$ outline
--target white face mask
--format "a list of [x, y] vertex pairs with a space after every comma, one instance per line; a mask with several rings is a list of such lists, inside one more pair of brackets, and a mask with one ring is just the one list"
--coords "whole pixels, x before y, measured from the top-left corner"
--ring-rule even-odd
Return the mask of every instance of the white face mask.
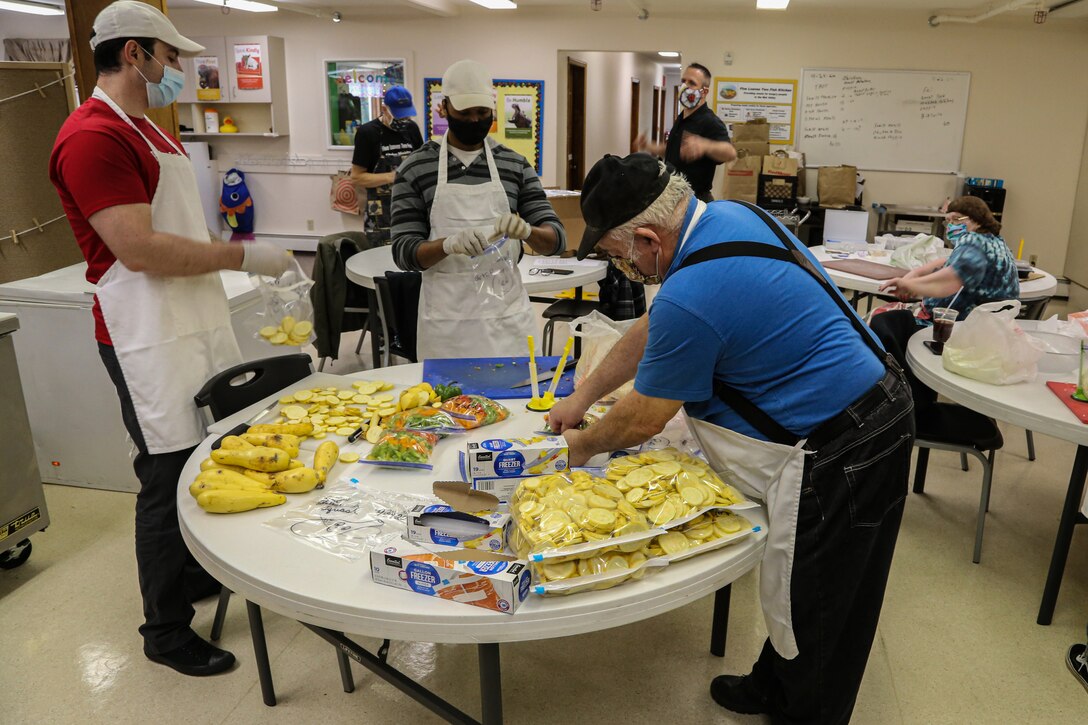
[[685, 108], [690, 110], [696, 108], [703, 98], [703, 89], [695, 89], [685, 86], [681, 86], [679, 97], [679, 103]]

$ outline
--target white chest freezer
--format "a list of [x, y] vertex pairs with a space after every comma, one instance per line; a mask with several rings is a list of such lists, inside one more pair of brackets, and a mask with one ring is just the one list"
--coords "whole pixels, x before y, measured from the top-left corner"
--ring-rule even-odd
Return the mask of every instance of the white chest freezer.
[[[13, 338], [42, 481], [131, 492], [140, 490], [131, 463], [132, 445], [124, 428], [115, 389], [98, 354], [92, 311], [94, 288], [85, 278], [87, 265], [82, 263], [30, 278], [0, 285], [0, 313], [16, 313], [22, 329]], [[245, 361], [298, 352], [296, 347], [272, 346], [253, 337], [261, 307], [260, 294], [244, 272], [225, 271], [221, 273], [230, 304], [232, 323]]]

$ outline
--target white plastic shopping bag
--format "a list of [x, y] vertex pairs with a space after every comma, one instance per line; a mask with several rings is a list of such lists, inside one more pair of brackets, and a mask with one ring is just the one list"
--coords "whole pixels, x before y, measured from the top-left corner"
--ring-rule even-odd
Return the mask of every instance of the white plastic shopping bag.
[[897, 248], [891, 254], [890, 265], [908, 270], [915, 269], [941, 256], [944, 245], [943, 241], [935, 236], [924, 234], [918, 234], [913, 242]]
[[983, 304], [976, 307], [965, 320], [956, 323], [950, 338], [945, 344], [942, 356], [943, 367], [950, 372], [991, 384], [1004, 385], [1035, 379], [1043, 351], [1037, 348], [1034, 340], [1023, 331], [1015, 321], [1022, 305], [1017, 299]]
[[[596, 310], [589, 314], [575, 320], [571, 323], [572, 334], [581, 338], [581, 353], [575, 370], [574, 383], [576, 388], [580, 387], [584, 382], [597, 368], [615, 344], [631, 327], [637, 320], [615, 321]], [[616, 402], [633, 390], [633, 381], [629, 381], [601, 401], [608, 403]]]

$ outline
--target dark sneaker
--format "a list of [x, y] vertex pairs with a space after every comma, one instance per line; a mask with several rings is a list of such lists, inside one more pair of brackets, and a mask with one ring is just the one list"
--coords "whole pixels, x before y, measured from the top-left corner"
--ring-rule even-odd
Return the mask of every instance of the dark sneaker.
[[766, 697], [756, 693], [749, 683], [749, 676], [727, 675], [722, 675], [717, 677], [712, 681], [710, 689], [711, 695], [715, 702], [726, 709], [741, 714], [767, 714], [769, 710]]
[[1071, 645], [1067, 653], [1066, 662], [1069, 669], [1087, 691], [1088, 689], [1088, 645], [1082, 644]]
[[182, 646], [164, 653], [156, 654], [148, 651], [145, 644], [144, 653], [151, 661], [166, 665], [182, 674], [193, 676], [204, 676], [216, 674], [230, 669], [236, 663], [233, 653], [215, 647], [198, 636], [194, 636], [189, 642]]

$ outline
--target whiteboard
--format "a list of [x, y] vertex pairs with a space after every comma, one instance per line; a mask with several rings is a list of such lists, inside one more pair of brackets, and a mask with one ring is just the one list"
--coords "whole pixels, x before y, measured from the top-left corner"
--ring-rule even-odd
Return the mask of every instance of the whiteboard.
[[805, 153], [806, 166], [854, 165], [861, 169], [945, 173], [959, 172], [970, 85], [970, 72], [961, 72], [804, 68], [802, 72], [802, 95], [797, 146]]

